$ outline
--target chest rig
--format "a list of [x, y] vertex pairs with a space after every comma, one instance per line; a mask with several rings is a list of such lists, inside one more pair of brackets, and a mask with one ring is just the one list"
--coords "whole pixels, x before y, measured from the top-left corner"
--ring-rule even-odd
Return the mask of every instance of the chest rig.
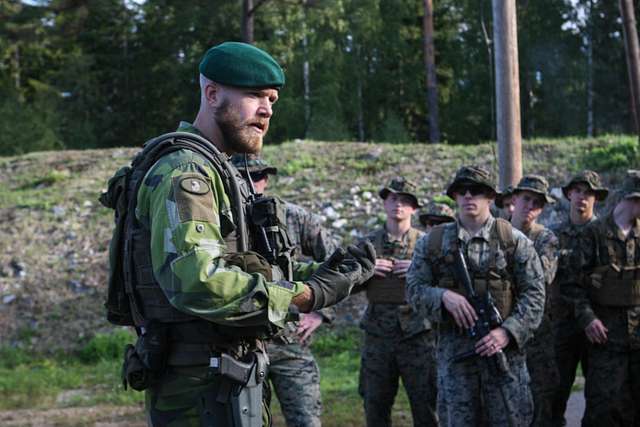
[[[201, 155], [222, 179], [226, 193], [231, 197], [233, 223], [230, 218], [221, 218], [222, 233], [227, 249], [225, 256], [228, 264], [238, 265], [245, 271], [259, 271], [269, 280], [291, 280], [290, 249], [286, 246], [287, 237], [280, 237], [281, 244], [275, 250], [267, 251], [259, 244], [261, 236], [268, 236], [280, 222], [277, 215], [273, 218], [272, 211], [278, 211], [274, 204], [257, 203], [239, 173], [216, 147], [204, 138], [191, 133], [175, 132], [148, 141], [129, 166], [120, 169], [109, 182], [108, 189], [100, 198], [103, 204], [114, 209], [116, 225], [110, 245], [110, 267], [108, 292], [106, 304], [108, 321], [120, 325], [144, 327], [150, 323], [177, 324], [203, 320], [175, 309], [169, 302], [154, 277], [151, 260], [150, 231], [136, 220], [135, 213], [138, 192], [146, 174], [160, 158], [178, 150], [189, 150]], [[260, 332], [239, 327], [223, 327], [216, 325], [216, 330], [230, 329], [221, 335], [246, 336], [264, 335], [265, 331]], [[218, 335], [209, 330], [214, 325], [208, 325], [206, 335]]]
[[[491, 295], [500, 314], [503, 319], [511, 313], [515, 300], [514, 276], [512, 271], [515, 243], [511, 223], [497, 217], [490, 231], [488, 263], [484, 269], [480, 269], [476, 266], [470, 266], [469, 271], [477, 296], [484, 296], [488, 291]], [[427, 245], [427, 254], [435, 280], [438, 287], [452, 290], [463, 295], [468, 295], [461, 285], [454, 280], [453, 267], [454, 260], [453, 255], [458, 249], [459, 244], [456, 231], [456, 238], [447, 248], [443, 248], [443, 236], [447, 223], [433, 227], [429, 234]], [[499, 267], [497, 261], [500, 249], [505, 255], [507, 264], [503, 267]]]
[[608, 306], [620, 307], [640, 305], [640, 252], [640, 236], [636, 236], [632, 239], [628, 239], [624, 242], [620, 242], [611, 224], [611, 218], [598, 221], [594, 226], [594, 230], [596, 238], [596, 266], [589, 275], [589, 295], [591, 300], [597, 304]]
[[[366, 289], [367, 298], [370, 304], [390, 304], [399, 305], [406, 304], [405, 280], [393, 275], [390, 273], [383, 278], [374, 276], [369, 282]], [[394, 261], [395, 259], [402, 260], [410, 259], [412, 255], [417, 241], [420, 235], [419, 231], [411, 227], [407, 233], [406, 240], [406, 244], [396, 241], [388, 241], [386, 230], [382, 229], [376, 234], [373, 242], [372, 242], [379, 257], [390, 259]]]

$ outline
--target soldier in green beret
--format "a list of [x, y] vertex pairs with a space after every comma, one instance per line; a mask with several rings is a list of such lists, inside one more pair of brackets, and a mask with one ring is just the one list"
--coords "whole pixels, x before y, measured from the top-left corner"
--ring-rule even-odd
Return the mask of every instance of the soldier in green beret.
[[[417, 313], [438, 324], [437, 351], [438, 413], [441, 426], [529, 426], [534, 414], [525, 359], [525, 347], [540, 322], [544, 306], [544, 279], [539, 258], [530, 240], [506, 221], [492, 216], [489, 208], [497, 194], [490, 172], [479, 166], [464, 166], [458, 170], [454, 179], [447, 189], [447, 195], [456, 201], [459, 210], [455, 222], [436, 226], [416, 244], [411, 265], [407, 275], [407, 299]], [[470, 333], [479, 316], [468, 299], [469, 295], [456, 271], [460, 271], [461, 263], [455, 261], [460, 253], [465, 261], [472, 285], [480, 299], [490, 295], [503, 321], [498, 325], [492, 324], [485, 336], [475, 336]], [[455, 357], [462, 354], [466, 356], [460, 360]]]
[[[114, 248], [111, 258], [114, 267], [123, 259], [123, 272], [133, 320], [139, 335], [135, 348], [128, 348], [124, 371], [128, 384], [147, 391], [145, 404], [149, 426], [259, 426], [271, 423], [262, 404], [262, 391], [268, 363], [263, 339], [270, 337], [295, 317], [291, 306], [308, 313], [334, 304], [347, 296], [354, 285], [362, 283], [372, 275], [375, 255], [371, 245], [338, 250], [323, 265], [291, 263], [292, 248], [282, 218], [282, 208], [275, 199], [268, 198], [255, 204], [243, 179], [228, 160], [230, 154], [260, 152], [285, 75], [276, 61], [264, 51], [244, 43], [227, 42], [209, 49], [200, 64], [200, 107], [193, 124], [182, 122], [176, 132], [150, 140], [134, 161], [125, 190], [128, 219], [113, 235], [123, 234], [123, 249]], [[109, 184], [115, 184], [128, 169], [121, 169]], [[121, 277], [113, 269], [111, 277]]]
[[368, 234], [364, 239], [375, 245], [377, 256], [374, 276], [366, 285], [368, 304], [361, 325], [365, 332], [364, 344], [362, 348], [359, 391], [364, 400], [366, 425], [372, 427], [391, 426], [391, 411], [401, 378], [409, 399], [414, 426], [437, 426], [435, 367], [434, 351], [435, 345], [431, 324], [409, 306], [405, 294], [405, 279], [415, 244], [424, 233], [411, 226], [412, 216], [420, 206], [415, 193], [415, 185], [401, 177], [395, 177], [379, 193], [387, 217], [385, 224]]
[[[335, 317], [335, 309], [325, 308], [315, 312], [303, 314], [300, 321], [288, 323], [282, 333], [270, 340], [267, 346], [270, 364], [268, 377], [280, 402], [280, 406], [288, 427], [299, 426], [317, 427], [321, 425], [321, 414], [322, 408], [320, 392], [320, 375], [319, 368], [309, 346], [312, 334], [322, 323], [331, 323]], [[323, 227], [321, 218], [298, 205], [285, 201], [287, 229], [295, 247], [294, 258], [298, 260], [311, 259], [321, 263], [334, 251], [338, 244], [337, 239], [329, 235], [328, 231]], [[267, 190], [270, 175], [277, 175], [278, 169], [271, 166], [263, 159], [256, 155], [234, 155], [231, 160], [246, 180], [251, 179], [257, 193], [262, 194]]]
[[571, 203], [568, 217], [552, 230], [558, 235], [560, 252], [557, 273], [551, 291], [551, 312], [554, 334], [554, 348], [560, 379], [554, 396], [553, 407], [553, 426], [565, 426], [564, 416], [579, 363], [584, 376], [588, 371], [588, 341], [583, 330], [578, 326], [573, 306], [561, 288], [562, 284], [575, 280], [588, 280], [583, 275], [572, 280], [571, 275], [577, 273], [575, 267], [571, 265], [579, 248], [580, 240], [579, 236], [586, 226], [597, 220], [594, 209], [597, 202], [605, 202], [609, 191], [602, 185], [599, 175], [594, 171], [584, 170], [573, 177], [562, 189], [563, 196]]
[[525, 175], [513, 189], [512, 201], [514, 208], [511, 218], [512, 225], [521, 231], [532, 241], [542, 264], [545, 284], [546, 301], [542, 321], [526, 348], [528, 369], [531, 380], [531, 388], [534, 401], [534, 417], [531, 426], [547, 427], [551, 425], [552, 413], [552, 401], [559, 377], [552, 345], [553, 337], [550, 314], [549, 300], [551, 284], [556, 274], [559, 244], [557, 238], [553, 232], [536, 221], [546, 205], [555, 202], [548, 194], [549, 185], [544, 177], [537, 175]]
[[419, 220], [422, 226], [425, 227], [425, 231], [427, 232], [433, 227], [440, 224], [455, 221], [455, 211], [445, 203], [431, 201], [419, 215]]
[[571, 263], [576, 269], [562, 285], [562, 292], [571, 298], [578, 325], [584, 332], [589, 342], [585, 395], [586, 407], [582, 425], [586, 427], [599, 426], [625, 426], [636, 425], [640, 419], [640, 368], [640, 171], [630, 170], [626, 175], [619, 190], [614, 194], [611, 212], [587, 225], [579, 237], [580, 242]]

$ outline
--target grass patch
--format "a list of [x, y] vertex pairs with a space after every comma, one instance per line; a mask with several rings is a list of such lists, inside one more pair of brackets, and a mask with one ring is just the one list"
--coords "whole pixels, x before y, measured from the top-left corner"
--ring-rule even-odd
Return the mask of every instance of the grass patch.
[[592, 148], [586, 152], [582, 160], [583, 167], [600, 171], [612, 171], [629, 168], [637, 166], [640, 159], [640, 148], [637, 139], [628, 137], [614, 141], [615, 140], [608, 140], [606, 145]]

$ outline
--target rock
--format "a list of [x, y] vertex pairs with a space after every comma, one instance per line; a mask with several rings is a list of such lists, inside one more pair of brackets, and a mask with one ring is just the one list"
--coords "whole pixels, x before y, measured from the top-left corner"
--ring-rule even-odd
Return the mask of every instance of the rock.
[[71, 280], [68, 282], [68, 286], [71, 291], [77, 294], [82, 294], [87, 292], [91, 290], [89, 287], [85, 286], [82, 282], [75, 280]]
[[383, 153], [383, 148], [379, 147], [376, 147], [360, 157], [361, 159], [371, 161], [376, 161], [380, 158]]
[[336, 219], [340, 217], [340, 216], [336, 210], [331, 206], [329, 206], [324, 209], [323, 210], [323, 216], [324, 216], [329, 219]]
[[366, 191], [362, 193], [362, 198], [367, 200], [371, 200], [373, 196], [373, 195], [370, 191]]
[[93, 203], [91, 201], [87, 200], [86, 199], [83, 203], [83, 207], [92, 207], [93, 205]]
[[2, 303], [5, 304], [9, 304], [14, 301], [16, 300], [16, 296], [12, 294], [10, 294], [2, 297]]
[[335, 228], [340, 229], [344, 227], [347, 223], [347, 220], [345, 219], [338, 219], [332, 223], [332, 227]]
[[22, 262], [21, 262], [14, 259], [10, 261], [10, 266], [13, 270], [13, 273], [14, 277], [18, 277], [22, 278], [26, 276], [26, 265]]
[[57, 205], [53, 207], [53, 214], [58, 217], [64, 216], [66, 212], [66, 210], [64, 207]]

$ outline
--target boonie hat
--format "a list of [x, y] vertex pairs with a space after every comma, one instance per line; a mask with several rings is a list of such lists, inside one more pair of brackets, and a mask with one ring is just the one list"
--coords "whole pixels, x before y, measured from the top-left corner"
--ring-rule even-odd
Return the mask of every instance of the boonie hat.
[[246, 165], [245, 162], [245, 154], [234, 154], [231, 159], [232, 164], [244, 175], [247, 170], [251, 174], [256, 174], [261, 173], [271, 175], [277, 175], [278, 169], [275, 167], [271, 166], [262, 158], [256, 154], [246, 154]]
[[392, 178], [388, 185], [384, 187], [379, 191], [379, 195], [384, 201], [390, 193], [394, 193], [408, 196], [413, 199], [414, 203], [418, 208], [422, 207], [417, 198], [415, 194], [416, 190], [416, 185], [413, 183], [400, 176]]
[[625, 199], [632, 198], [640, 197], [640, 170], [628, 170], [626, 175], [621, 186], [620, 191]]
[[503, 190], [499, 192], [498, 192], [495, 198], [495, 204], [498, 208], [502, 209], [504, 208], [504, 204], [503, 203], [504, 199], [512, 196], [513, 194], [513, 188], [512, 186], [508, 186]]
[[446, 193], [450, 198], [455, 199], [454, 195], [456, 188], [462, 185], [477, 184], [486, 187], [493, 195], [497, 194], [493, 180], [492, 174], [484, 167], [475, 165], [463, 166], [457, 172], [454, 179], [448, 187]]
[[427, 226], [428, 221], [439, 222], [437, 223], [454, 222], [455, 220], [455, 213], [453, 209], [444, 203], [440, 203], [433, 201], [426, 206], [423, 212], [419, 213], [419, 220], [422, 225]]
[[602, 185], [599, 175], [595, 172], [590, 170], [585, 170], [574, 176], [568, 184], [562, 187], [562, 194], [568, 199], [568, 194], [571, 187], [576, 184], [583, 183], [587, 185], [595, 194], [597, 201], [603, 201], [608, 197], [609, 190]]
[[514, 194], [520, 191], [529, 191], [543, 196], [545, 202], [549, 204], [555, 203], [555, 200], [549, 196], [548, 192], [549, 188], [549, 184], [547, 180], [543, 177], [539, 175], [525, 175], [514, 188], [513, 191]]

